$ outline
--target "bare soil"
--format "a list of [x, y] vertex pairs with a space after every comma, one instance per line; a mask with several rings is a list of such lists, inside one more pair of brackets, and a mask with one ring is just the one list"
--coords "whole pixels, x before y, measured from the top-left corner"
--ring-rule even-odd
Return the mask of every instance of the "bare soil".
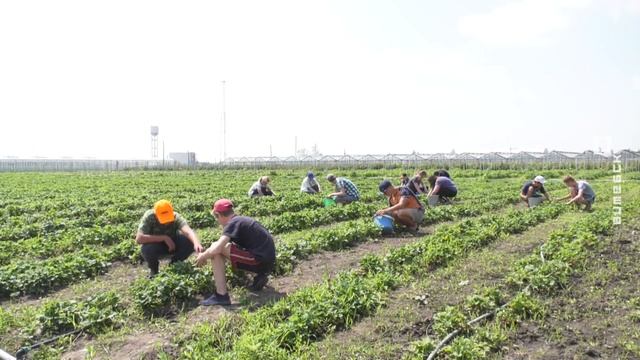
[[574, 277], [569, 288], [547, 302], [548, 313], [544, 320], [526, 322], [522, 324], [504, 355], [504, 359], [640, 359], [640, 316], [640, 276], [640, 221], [636, 219], [610, 238], [605, 240], [604, 247], [589, 260], [586, 268], [581, 277]]

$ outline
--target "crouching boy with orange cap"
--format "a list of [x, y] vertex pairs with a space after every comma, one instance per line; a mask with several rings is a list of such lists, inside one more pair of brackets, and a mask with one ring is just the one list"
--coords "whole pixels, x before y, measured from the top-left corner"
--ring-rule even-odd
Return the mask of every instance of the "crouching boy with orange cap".
[[171, 262], [182, 261], [186, 259], [195, 251], [199, 253], [203, 250], [202, 246], [197, 236], [182, 216], [174, 211], [171, 203], [166, 200], [159, 200], [154, 204], [154, 208], [145, 212], [139, 225], [136, 237], [136, 242], [142, 245], [142, 256], [148, 264], [150, 271], [150, 278], [158, 274], [159, 258], [172, 254]]
[[239, 216], [234, 213], [233, 204], [230, 200], [220, 199], [213, 204], [211, 212], [223, 228], [221, 237], [197, 257], [196, 264], [202, 267], [210, 258], [212, 263], [216, 290], [211, 297], [201, 302], [204, 306], [217, 305], [227, 305], [231, 304], [226, 285], [225, 266], [226, 259], [230, 260], [233, 269], [239, 269], [256, 273], [250, 289], [257, 291], [263, 288], [268, 280], [268, 275], [274, 268], [276, 256], [274, 241], [268, 230], [255, 220], [244, 216]]

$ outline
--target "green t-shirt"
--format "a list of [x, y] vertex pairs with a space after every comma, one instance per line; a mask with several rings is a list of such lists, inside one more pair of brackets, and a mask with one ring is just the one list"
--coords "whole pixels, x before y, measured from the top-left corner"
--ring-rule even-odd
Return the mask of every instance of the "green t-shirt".
[[166, 235], [172, 238], [176, 237], [178, 232], [183, 226], [188, 225], [187, 221], [182, 216], [176, 212], [174, 212], [175, 219], [173, 222], [165, 224], [160, 224], [152, 208], [144, 213], [137, 230], [146, 235]]

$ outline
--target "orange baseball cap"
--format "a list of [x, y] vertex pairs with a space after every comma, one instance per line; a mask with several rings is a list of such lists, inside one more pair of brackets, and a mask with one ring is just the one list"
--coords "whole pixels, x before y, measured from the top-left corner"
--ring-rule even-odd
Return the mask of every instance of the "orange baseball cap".
[[154, 205], [155, 214], [160, 224], [166, 224], [174, 221], [175, 217], [172, 205], [168, 200], [158, 200]]

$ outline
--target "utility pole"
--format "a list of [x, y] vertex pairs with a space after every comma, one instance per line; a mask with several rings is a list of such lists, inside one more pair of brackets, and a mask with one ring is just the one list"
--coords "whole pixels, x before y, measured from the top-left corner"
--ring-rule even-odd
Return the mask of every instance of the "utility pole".
[[225, 161], [227, 156], [226, 147], [226, 82], [224, 79], [222, 82], [222, 87], [223, 109], [222, 117], [223, 123], [223, 161]]

